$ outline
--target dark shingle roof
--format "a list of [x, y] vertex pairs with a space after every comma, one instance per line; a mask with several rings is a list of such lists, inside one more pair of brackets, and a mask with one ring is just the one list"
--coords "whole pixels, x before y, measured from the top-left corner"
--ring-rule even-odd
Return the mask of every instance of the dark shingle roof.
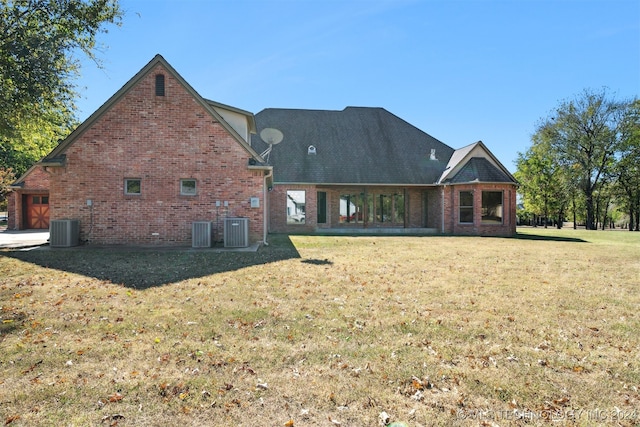
[[514, 181], [485, 158], [479, 157], [473, 157], [463, 166], [449, 182], [452, 183], [463, 183], [476, 181], [481, 182], [510, 182]]
[[[252, 145], [259, 153], [268, 147], [258, 136], [264, 128], [276, 128], [284, 134], [282, 142], [274, 146], [268, 161], [274, 168], [274, 183], [397, 184], [435, 184], [455, 150], [382, 108], [348, 107], [341, 111], [283, 109], [265, 109], [255, 116], [258, 134], [253, 136]], [[316, 149], [316, 154], [308, 154], [308, 149], [312, 144]], [[430, 154], [434, 148], [437, 160], [430, 160]]]

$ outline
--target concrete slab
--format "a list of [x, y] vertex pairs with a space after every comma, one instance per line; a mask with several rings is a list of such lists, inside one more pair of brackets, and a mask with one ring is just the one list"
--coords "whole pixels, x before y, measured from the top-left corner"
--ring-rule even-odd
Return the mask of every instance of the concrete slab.
[[17, 231], [2, 229], [0, 229], [0, 248], [24, 248], [48, 245], [49, 241], [49, 230], [23, 230]]
[[[24, 230], [16, 231], [0, 228], [0, 249], [24, 249], [41, 247], [50, 248], [49, 243], [49, 239], [50, 235], [48, 230]], [[177, 250], [199, 251], [222, 252], [257, 252], [262, 243], [255, 243], [247, 247], [239, 248], [227, 248], [220, 246], [216, 246], [209, 248], [194, 248], [182, 246], [159, 246], [155, 245], [151, 246], [102, 245], [92, 245], [84, 246], [86, 249], [99, 250], [135, 250], [146, 251], [154, 250], [158, 251]], [[61, 251], [66, 248], [60, 248]], [[78, 246], [73, 247], [78, 249]]]

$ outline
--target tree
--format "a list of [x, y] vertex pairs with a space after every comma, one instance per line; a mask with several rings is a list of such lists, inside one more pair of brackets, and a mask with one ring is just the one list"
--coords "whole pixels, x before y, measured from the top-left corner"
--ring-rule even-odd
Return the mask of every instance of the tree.
[[532, 137], [532, 145], [525, 154], [519, 153], [516, 161], [517, 169], [515, 176], [520, 183], [520, 190], [526, 210], [534, 214], [545, 218], [545, 228], [548, 219], [555, 218], [558, 228], [561, 228], [570, 199], [572, 185], [569, 173], [561, 164], [549, 138], [550, 134], [546, 128], [549, 124], [542, 124], [538, 130]]
[[15, 175], [11, 169], [4, 169], [0, 168], [0, 211], [4, 211], [7, 209], [7, 205], [6, 196], [9, 191], [9, 187], [15, 180]]
[[29, 120], [25, 120], [15, 125], [11, 137], [0, 137], [0, 170], [9, 168], [14, 170], [18, 176], [22, 175], [33, 163], [45, 155], [55, 147], [59, 141], [68, 135], [76, 123], [64, 111], [50, 110], [41, 116], [34, 117]]
[[621, 206], [627, 210], [629, 217], [629, 231], [635, 230], [640, 232], [640, 100], [637, 99], [628, 105], [622, 124], [622, 133], [620, 149], [620, 156], [615, 168], [615, 172], [617, 179], [618, 199]]
[[80, 65], [78, 54], [83, 53], [99, 64], [95, 53], [97, 33], [106, 32], [104, 25], [108, 23], [120, 24], [121, 13], [117, 0], [0, 0], [0, 168], [13, 167], [17, 175], [25, 171], [25, 164], [31, 164], [67, 133], [73, 124], [73, 101], [77, 94], [73, 80], [78, 76]]
[[620, 143], [622, 118], [625, 104], [608, 99], [605, 88], [598, 92], [587, 90], [573, 100], [562, 102], [555, 112], [553, 117], [549, 118], [542, 128], [554, 149], [558, 154], [563, 166], [571, 170], [575, 168], [579, 175], [578, 187], [584, 196], [586, 208], [586, 228], [591, 230], [596, 228], [596, 216], [594, 195], [606, 174], [614, 167], [615, 155]]

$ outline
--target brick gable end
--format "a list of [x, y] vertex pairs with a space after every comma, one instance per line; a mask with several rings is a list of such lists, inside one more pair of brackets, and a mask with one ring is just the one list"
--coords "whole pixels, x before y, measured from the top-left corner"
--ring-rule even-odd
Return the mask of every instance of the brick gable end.
[[[55, 172], [51, 180], [51, 219], [75, 218], [81, 221], [81, 239], [91, 243], [106, 244], [132, 243], [141, 244], [190, 244], [191, 222], [196, 221], [214, 221], [220, 238], [223, 217], [249, 217], [251, 241], [260, 240], [263, 230], [263, 172], [249, 170], [247, 166], [251, 156], [172, 74], [159, 65], [146, 74], [105, 112], [66, 149], [66, 165]], [[180, 196], [180, 179], [195, 179], [198, 193], [194, 196]], [[141, 179], [141, 195], [125, 195], [124, 183], [125, 178]], [[165, 75], [165, 96], [156, 96], [155, 76], [159, 74]], [[260, 208], [250, 208], [251, 196], [261, 199]]]

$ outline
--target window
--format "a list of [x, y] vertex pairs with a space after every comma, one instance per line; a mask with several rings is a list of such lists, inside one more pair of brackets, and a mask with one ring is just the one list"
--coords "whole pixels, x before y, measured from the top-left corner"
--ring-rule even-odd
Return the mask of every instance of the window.
[[196, 187], [196, 180], [194, 179], [181, 179], [180, 182], [180, 194], [183, 195], [193, 196], [197, 194]]
[[346, 194], [340, 196], [340, 223], [362, 223], [364, 220], [364, 209], [363, 211], [364, 194]]
[[459, 194], [459, 223], [473, 223], [474, 212], [473, 205], [473, 191], [461, 191]]
[[125, 181], [124, 190], [126, 195], [140, 195], [141, 193], [141, 180], [139, 179], [125, 179]]
[[306, 192], [302, 190], [289, 190], [287, 193], [286, 206], [287, 220], [287, 224], [305, 224], [306, 216]]
[[165, 77], [163, 74], [159, 74], [155, 76], [155, 95], [158, 96], [165, 96]]
[[340, 223], [363, 223], [387, 225], [391, 226], [404, 225], [405, 217], [405, 198], [403, 193], [368, 193], [365, 192], [357, 194], [344, 194], [340, 196]]
[[503, 218], [503, 191], [482, 191], [482, 223], [493, 224], [502, 224]]
[[396, 224], [404, 224], [405, 212], [405, 199], [404, 194], [398, 193], [392, 195], [393, 201], [392, 222]]
[[49, 197], [47, 196], [42, 196], [41, 203], [44, 204], [49, 204]]
[[326, 192], [322, 192], [318, 191], [317, 194], [317, 224], [323, 224], [327, 222], [326, 219], [327, 218], [326, 211], [327, 206], [326, 205]]
[[405, 201], [404, 194], [400, 193], [383, 193], [374, 195], [375, 209], [375, 221], [379, 223], [398, 224], [404, 224], [405, 208]]

